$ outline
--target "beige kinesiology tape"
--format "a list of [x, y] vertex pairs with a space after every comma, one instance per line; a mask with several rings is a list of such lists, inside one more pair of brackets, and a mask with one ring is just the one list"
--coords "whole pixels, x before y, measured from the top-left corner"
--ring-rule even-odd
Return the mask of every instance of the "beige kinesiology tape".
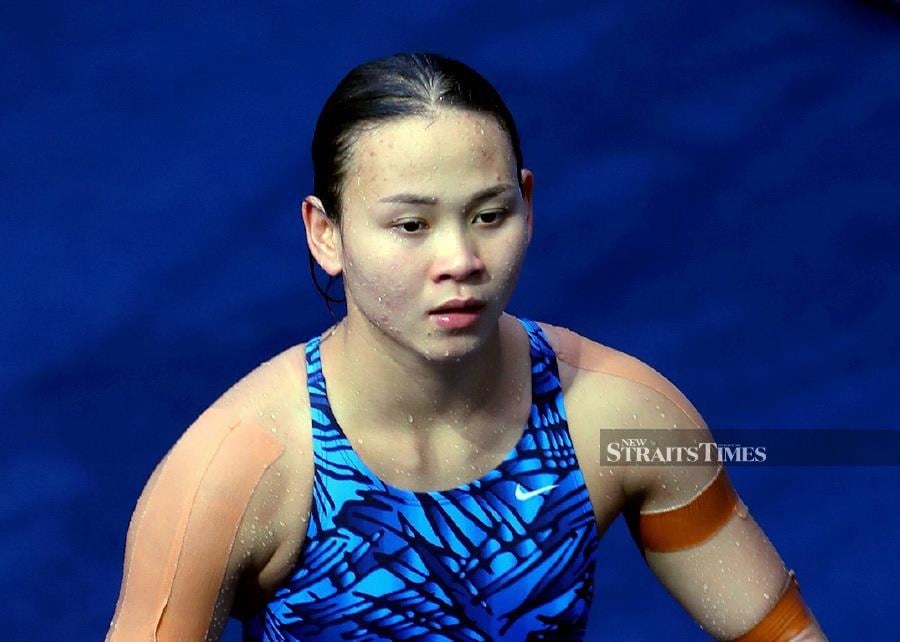
[[109, 639], [202, 639], [210, 622], [232, 549], [245, 511], [265, 471], [283, 453], [284, 445], [253, 423], [229, 422], [217, 411], [207, 411], [166, 456], [139, 501], [130, 530], [123, 587]]

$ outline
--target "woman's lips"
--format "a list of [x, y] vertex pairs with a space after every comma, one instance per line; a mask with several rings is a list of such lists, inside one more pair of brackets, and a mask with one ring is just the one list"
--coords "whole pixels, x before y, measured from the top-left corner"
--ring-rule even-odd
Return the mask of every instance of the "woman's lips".
[[484, 304], [479, 302], [456, 306], [445, 306], [440, 309], [431, 312], [430, 316], [438, 327], [445, 329], [461, 329], [470, 327], [477, 322], [484, 308]]

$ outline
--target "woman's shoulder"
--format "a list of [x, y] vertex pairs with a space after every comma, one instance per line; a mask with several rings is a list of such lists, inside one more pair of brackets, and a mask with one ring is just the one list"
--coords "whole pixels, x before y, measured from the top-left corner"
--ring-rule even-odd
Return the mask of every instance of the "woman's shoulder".
[[265, 418], [278, 419], [279, 415], [286, 413], [289, 417], [292, 412], [306, 407], [302, 402], [306, 394], [305, 343], [290, 347], [252, 369], [214, 401], [210, 408], [227, 413], [231, 417], [246, 422], [266, 423]]
[[[203, 453], [204, 458], [220, 457], [229, 452], [251, 454], [258, 452], [279, 453], [286, 448], [288, 440], [297, 439], [296, 426], [308, 413], [306, 402], [304, 344], [299, 344], [284, 351], [255, 367], [229, 388], [194, 420], [181, 435], [172, 450], [189, 450], [196, 454]], [[241, 457], [245, 465], [254, 460], [250, 457]]]
[[[312, 444], [306, 386], [304, 344], [299, 344], [284, 351], [254, 368], [226, 391], [190, 424], [166, 456], [160, 466], [175, 485], [185, 492], [202, 495], [237, 512], [231, 516], [232, 526], [244, 529], [254, 525], [245, 518], [251, 514], [267, 523], [287, 523], [289, 517], [281, 515], [291, 491], [302, 497], [312, 475]], [[279, 542], [289, 537], [281, 533], [269, 533], [277, 536], [265, 542], [255, 539], [262, 547], [252, 553], [251, 565], [258, 565], [270, 559]]]
[[161, 462], [161, 466], [182, 479], [183, 486], [205, 485], [226, 496], [236, 491], [241, 482], [257, 487], [261, 479], [275, 475], [283, 467], [297, 465], [295, 461], [287, 462], [285, 458], [310, 454], [308, 430], [302, 430], [308, 423], [309, 412], [306, 400], [304, 343], [290, 348], [254, 368], [233, 385], [189, 424]]
[[[305, 391], [304, 367], [293, 362], [304, 353], [298, 345], [256, 368], [191, 422], [153, 471], [139, 498], [128, 529], [124, 578], [113, 629], [124, 639], [137, 639], [142, 631], [175, 630], [192, 639], [202, 639], [202, 631], [211, 624], [208, 615], [228, 607], [232, 599], [243, 600], [246, 591], [269, 589], [270, 579], [282, 577], [304, 532], [304, 511], [308, 501], [312, 465], [308, 450], [301, 454], [293, 445], [303, 440], [295, 418], [287, 411]], [[191, 596], [170, 609], [158, 602], [159, 596]]]
[[569, 329], [541, 322], [540, 326], [557, 357], [564, 382], [579, 396], [595, 400], [617, 396], [623, 403], [618, 406], [635, 406], [634, 399], [646, 401], [662, 400], [676, 407], [698, 425], [704, 424], [701, 416], [682, 392], [667, 378], [647, 363], [632, 355], [581, 335]]
[[602, 373], [627, 379], [652, 387], [661, 386], [664, 377], [650, 366], [636, 357], [617, 349], [588, 338], [566, 328], [538, 322], [559, 360], [576, 369], [591, 372]]

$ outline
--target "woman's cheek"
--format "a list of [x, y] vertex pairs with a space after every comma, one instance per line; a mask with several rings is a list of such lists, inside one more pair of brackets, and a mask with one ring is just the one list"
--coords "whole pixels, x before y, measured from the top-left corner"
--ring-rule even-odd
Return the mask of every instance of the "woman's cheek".
[[396, 322], [402, 311], [414, 299], [410, 273], [410, 266], [399, 259], [396, 254], [372, 256], [372, 261], [368, 262], [369, 267], [358, 279], [359, 293], [368, 303], [367, 307], [374, 313], [380, 324], [390, 325]]
[[378, 290], [384, 303], [392, 312], [398, 312], [404, 304], [408, 304], [414, 300], [414, 278], [409, 264], [402, 261], [395, 254], [389, 257], [385, 257]]
[[499, 262], [502, 267], [497, 272], [496, 277], [502, 287], [512, 287], [517, 279], [525, 258], [527, 247], [527, 236], [511, 238], [508, 244], [504, 246], [507, 250], [504, 257]]

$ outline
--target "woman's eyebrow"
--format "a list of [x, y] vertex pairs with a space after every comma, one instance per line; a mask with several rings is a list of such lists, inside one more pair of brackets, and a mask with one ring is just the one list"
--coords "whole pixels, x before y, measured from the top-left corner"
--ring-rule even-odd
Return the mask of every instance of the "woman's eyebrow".
[[[439, 199], [434, 196], [427, 196], [408, 193], [400, 193], [379, 199], [379, 202], [408, 204], [419, 205], [435, 205], [439, 203]], [[467, 207], [508, 191], [515, 190], [514, 186], [508, 183], [503, 183], [479, 191], [472, 195], [469, 199]]]

